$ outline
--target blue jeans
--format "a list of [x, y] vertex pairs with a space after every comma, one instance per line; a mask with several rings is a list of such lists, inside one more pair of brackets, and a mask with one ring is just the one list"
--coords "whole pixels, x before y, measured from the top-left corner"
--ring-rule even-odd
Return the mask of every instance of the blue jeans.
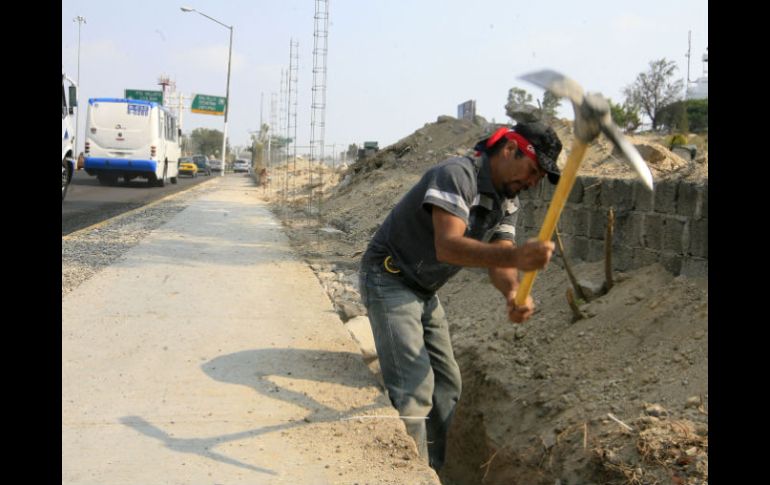
[[381, 264], [363, 264], [360, 271], [360, 290], [363, 302], [367, 308], [383, 378], [390, 401], [402, 417], [408, 433], [415, 441], [420, 454], [437, 471], [443, 466], [445, 454], [446, 436], [461, 390], [461, 375], [453, 354], [448, 324], [437, 294], [428, 299], [422, 298], [404, 284], [400, 276], [387, 273]]

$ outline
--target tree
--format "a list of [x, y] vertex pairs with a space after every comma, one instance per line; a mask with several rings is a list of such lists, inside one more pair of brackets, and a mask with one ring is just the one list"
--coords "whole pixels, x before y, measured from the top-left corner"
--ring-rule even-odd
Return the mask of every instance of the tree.
[[509, 90], [508, 101], [505, 106], [506, 114], [512, 119], [518, 122], [529, 122], [539, 120], [547, 120], [555, 118], [557, 113], [557, 109], [561, 102], [561, 99], [549, 91], [545, 91], [542, 102], [536, 99], [537, 106], [532, 104], [533, 98], [526, 90], [514, 87]]
[[687, 106], [686, 110], [689, 123], [689, 127], [692, 132], [697, 133], [708, 132], [708, 99], [692, 99], [687, 101]]
[[627, 105], [638, 107], [651, 119], [653, 131], [657, 129], [659, 122], [659, 111], [664, 107], [678, 100], [683, 91], [684, 81], [681, 79], [671, 82], [677, 68], [674, 61], [667, 61], [664, 57], [663, 59], [651, 61], [649, 71], [638, 74], [635, 81], [624, 89]]
[[[195, 153], [199, 153], [211, 157], [216, 155], [221, 159], [222, 142], [223, 138], [223, 134], [220, 130], [201, 128], [197, 128], [189, 135], [192, 152]], [[230, 148], [228, 143], [227, 151], [230, 152]]]
[[533, 121], [540, 118], [540, 111], [532, 103], [532, 95], [523, 89], [514, 87], [509, 90], [507, 102], [505, 106], [506, 114], [512, 119], [518, 122], [524, 122]]
[[614, 104], [610, 98], [608, 101], [613, 122], [627, 133], [633, 133], [638, 128], [641, 123], [638, 108], [628, 104], [629, 103], [619, 104]]
[[346, 159], [349, 160], [356, 160], [358, 156], [358, 152], [359, 148], [357, 144], [350, 144], [346, 152]]
[[543, 119], [551, 119], [555, 118], [557, 113], [557, 109], [561, 103], [561, 99], [550, 91], [546, 90], [544, 93], [543, 98], [542, 105], [539, 100], [538, 102]]

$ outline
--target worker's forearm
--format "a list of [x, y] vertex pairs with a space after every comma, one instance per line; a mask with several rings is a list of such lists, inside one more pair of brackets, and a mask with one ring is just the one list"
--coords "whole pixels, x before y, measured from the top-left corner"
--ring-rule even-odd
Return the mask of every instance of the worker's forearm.
[[436, 249], [438, 261], [465, 267], [506, 268], [517, 267], [517, 248], [509, 244], [502, 244], [486, 243], [465, 237], [453, 237], [436, 240]]
[[509, 295], [516, 291], [519, 285], [518, 276], [518, 271], [514, 268], [502, 268], [497, 267], [493, 268], [489, 268], [488, 273], [493, 286], [504, 295]]

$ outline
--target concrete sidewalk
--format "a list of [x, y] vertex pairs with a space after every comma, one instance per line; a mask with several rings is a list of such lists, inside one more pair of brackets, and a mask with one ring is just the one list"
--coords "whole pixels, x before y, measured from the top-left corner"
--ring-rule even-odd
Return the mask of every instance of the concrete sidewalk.
[[279, 224], [258, 197], [259, 190], [248, 177], [226, 176], [207, 182], [205, 190], [168, 223], [153, 232], [115, 264], [96, 274], [62, 299], [62, 484], [439, 484], [434, 472], [416, 458], [414, 447], [396, 413], [380, 390], [312, 271], [294, 256]]

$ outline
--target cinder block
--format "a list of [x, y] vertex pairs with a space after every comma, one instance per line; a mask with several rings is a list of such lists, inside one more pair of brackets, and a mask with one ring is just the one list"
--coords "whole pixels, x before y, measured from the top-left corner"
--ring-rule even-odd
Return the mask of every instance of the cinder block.
[[553, 197], [554, 192], [555, 190], [555, 186], [549, 182], [544, 178], [542, 183], [539, 184], [541, 188], [541, 199], [545, 201], [550, 201]]
[[633, 260], [633, 253], [631, 248], [625, 245], [615, 243], [617, 244], [613, 244], [612, 263], [613, 269], [620, 271], [626, 271], [631, 268]]
[[685, 221], [673, 217], [664, 217], [663, 222], [663, 237], [661, 249], [665, 251], [670, 251], [675, 253], [682, 254], [688, 250], [687, 246], [683, 246], [683, 237], [685, 230]]
[[660, 255], [660, 261], [663, 266], [670, 272], [675, 275], [679, 275], [681, 271], [682, 263], [683, 258], [681, 254], [677, 254], [669, 252], [662, 252]]
[[573, 221], [573, 234], [577, 236], [588, 236], [589, 226], [589, 211], [582, 206], [581, 206], [572, 213]]
[[654, 210], [654, 191], [650, 191], [639, 181], [635, 181], [633, 185], [633, 202], [632, 206], [633, 210], [646, 212]]
[[587, 260], [589, 251], [589, 239], [585, 237], [575, 236], [573, 240], [572, 254], [574, 254], [574, 259]]
[[689, 257], [683, 259], [682, 263], [681, 274], [690, 277], [708, 277], [708, 259]]
[[588, 253], [585, 259], [588, 261], [596, 261], [603, 260], [605, 256], [605, 247], [604, 240], [594, 239], [588, 239]]
[[583, 198], [583, 182], [581, 178], [577, 177], [568, 198], [568, 202], [578, 204], [582, 202]]
[[537, 209], [534, 205], [530, 205], [526, 210], [522, 210], [518, 220], [524, 228], [530, 228], [535, 226], [536, 222], [536, 215]]
[[662, 220], [663, 216], [656, 214], [646, 214], [644, 217], [644, 225], [642, 238], [643, 242], [642, 247], [657, 251], [661, 248], [662, 242], [663, 225]]
[[574, 219], [572, 216], [573, 211], [575, 210], [568, 205], [563, 208], [563, 209], [557, 225], [557, 228], [562, 235], [562, 236], [574, 234]]
[[604, 239], [605, 235], [607, 219], [607, 211], [604, 209], [595, 209], [589, 212], [589, 219], [588, 236], [593, 239]]
[[708, 218], [708, 184], [703, 185], [703, 192], [701, 204], [701, 210], [699, 214], [698, 213], [698, 218]]
[[708, 259], [708, 219], [693, 220], [690, 225], [689, 244], [689, 254], [695, 257]]
[[601, 192], [601, 179], [590, 176], [582, 177], [583, 193], [583, 205], [587, 208], [598, 207], [600, 204], [599, 199]]
[[702, 191], [696, 184], [681, 181], [677, 195], [676, 214], [679, 215], [689, 217], [695, 217], [697, 209], [701, 203]]
[[612, 207], [618, 212], [631, 210], [633, 207], [633, 199], [634, 181], [631, 179], [615, 179], [612, 186], [610, 202]]
[[654, 212], [674, 214], [676, 209], [676, 202], [678, 187], [678, 181], [670, 180], [664, 180], [654, 187]]
[[630, 212], [619, 215], [616, 219], [614, 240], [629, 247], [642, 247], [644, 243], [643, 237], [645, 216], [643, 214], [635, 212]]
[[659, 252], [653, 250], [641, 248], [632, 249], [633, 269], [635, 269], [653, 264], [659, 261]]
[[599, 196], [599, 201], [602, 208], [610, 208], [613, 204], [613, 193], [616, 180], [612, 179], [603, 179], [602, 182], [601, 188]]

